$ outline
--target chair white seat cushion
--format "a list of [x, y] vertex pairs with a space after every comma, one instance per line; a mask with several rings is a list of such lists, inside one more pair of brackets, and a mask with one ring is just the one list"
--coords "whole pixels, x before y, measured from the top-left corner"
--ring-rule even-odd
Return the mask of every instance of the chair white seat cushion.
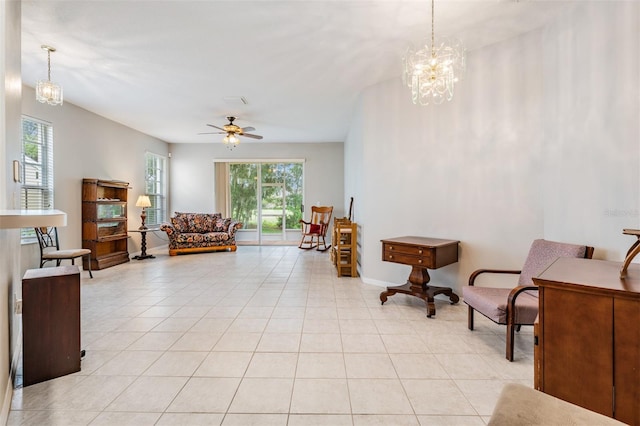
[[43, 259], [69, 259], [87, 255], [92, 252], [88, 249], [69, 249], [67, 250], [59, 250], [44, 252], [43, 255]]
[[[508, 296], [512, 289], [474, 286], [468, 286], [463, 288], [463, 298], [464, 302], [471, 306], [476, 310], [498, 324], [507, 324], [507, 302]], [[515, 324], [533, 324], [538, 313], [538, 302], [537, 291], [525, 291], [518, 296], [516, 300]]]
[[508, 383], [503, 389], [489, 421], [488, 426], [518, 426], [581, 425], [611, 426], [624, 424], [614, 419], [589, 410], [520, 384]]

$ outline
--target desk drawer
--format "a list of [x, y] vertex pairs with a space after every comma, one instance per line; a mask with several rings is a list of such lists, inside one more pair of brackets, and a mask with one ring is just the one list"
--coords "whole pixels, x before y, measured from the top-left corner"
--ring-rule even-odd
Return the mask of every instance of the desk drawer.
[[414, 256], [430, 256], [432, 249], [419, 246], [414, 246], [398, 244], [384, 243], [383, 248], [385, 252], [403, 254]]
[[395, 245], [393, 248], [385, 246], [385, 249], [383, 253], [383, 260], [398, 263], [409, 265], [423, 266], [427, 268], [432, 268], [433, 261], [430, 250], [425, 250], [423, 249], [420, 255], [416, 249], [413, 254], [406, 253], [406, 250], [400, 251]]

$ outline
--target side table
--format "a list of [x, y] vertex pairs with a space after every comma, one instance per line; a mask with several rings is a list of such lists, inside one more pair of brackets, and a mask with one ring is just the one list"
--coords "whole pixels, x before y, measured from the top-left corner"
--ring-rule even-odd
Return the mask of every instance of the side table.
[[159, 231], [159, 228], [148, 228], [146, 229], [137, 229], [127, 231], [129, 232], [137, 232], [141, 234], [141, 251], [140, 255], [134, 256], [133, 259], [142, 260], [151, 258], [155, 258], [155, 255], [147, 254], [146, 249], [146, 234], [149, 232], [154, 232]]
[[458, 247], [459, 241], [424, 237], [408, 236], [382, 240], [382, 260], [408, 265], [412, 267], [408, 280], [404, 285], [389, 287], [379, 295], [382, 305], [388, 297], [398, 293], [414, 296], [423, 299], [427, 305], [427, 317], [432, 317], [436, 312], [434, 296], [438, 294], [444, 294], [449, 296], [451, 303], [458, 303], [459, 297], [448, 287], [427, 286], [430, 279], [427, 269], [436, 269], [454, 263], [458, 261]]

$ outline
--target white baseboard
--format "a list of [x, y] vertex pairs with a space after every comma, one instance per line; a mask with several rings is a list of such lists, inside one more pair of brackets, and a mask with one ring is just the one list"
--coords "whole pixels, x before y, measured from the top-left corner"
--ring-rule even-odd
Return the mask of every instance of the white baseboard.
[[21, 355], [22, 353], [22, 328], [20, 320], [17, 343], [12, 356], [11, 364], [4, 397], [2, 403], [2, 408], [0, 412], [0, 424], [5, 425], [7, 424], [9, 415], [11, 408], [14, 386], [15, 377], [17, 373]]
[[6, 425], [8, 423], [8, 419], [11, 407], [12, 398], [13, 394], [13, 379], [11, 373], [8, 378], [8, 382], [7, 384], [1, 411], [0, 412], [0, 424]]

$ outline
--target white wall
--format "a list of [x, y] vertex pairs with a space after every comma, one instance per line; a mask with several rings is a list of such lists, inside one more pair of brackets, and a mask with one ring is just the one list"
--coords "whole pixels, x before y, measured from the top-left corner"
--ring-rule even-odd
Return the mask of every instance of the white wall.
[[533, 238], [543, 238], [596, 246], [596, 257], [621, 260], [634, 239], [622, 235], [622, 228], [638, 228], [639, 135], [639, 51], [640, 3], [631, 2], [582, 2], [548, 27], [469, 53], [467, 79], [457, 87], [453, 102], [427, 108], [411, 104], [409, 91], [398, 79], [373, 86], [364, 92], [345, 147], [345, 188], [363, 188], [358, 193], [357, 219], [362, 228], [362, 274], [364, 281], [377, 284], [404, 283], [409, 272], [408, 267], [381, 261], [380, 239], [405, 235], [418, 235], [461, 240], [460, 263], [432, 272], [432, 281], [452, 286], [459, 291], [472, 271], [480, 267], [520, 268]]
[[[21, 54], [20, 28], [21, 2], [3, 1], [0, 5], [0, 178], [0, 209], [10, 209], [16, 207], [12, 205], [13, 195], [18, 189], [12, 178], [12, 161], [19, 158], [20, 142]], [[0, 409], [0, 424], [5, 424], [9, 412], [12, 393], [11, 368], [15, 369], [14, 354], [18, 353], [20, 321], [14, 314], [13, 294], [20, 288], [21, 284], [19, 231], [14, 229], [0, 229], [0, 397], [2, 401]]]
[[[61, 106], [53, 107], [36, 101], [34, 91], [31, 87], [23, 86], [22, 113], [52, 123], [54, 130], [54, 168], [55, 208], [67, 212], [67, 227], [59, 229], [62, 247], [82, 247], [82, 221], [81, 195], [83, 178], [93, 178], [122, 180], [130, 183], [128, 210], [128, 225], [130, 229], [139, 227], [141, 210], [135, 207], [136, 198], [145, 192], [144, 178], [145, 170], [144, 156], [146, 151], [166, 156], [168, 152], [168, 144], [151, 136], [141, 133], [76, 106], [67, 101]], [[39, 267], [39, 252], [36, 244], [23, 249], [26, 258], [22, 262], [25, 268]], [[139, 234], [132, 233], [129, 242], [129, 253], [139, 252]], [[147, 240], [148, 247], [165, 244], [166, 241], [150, 233]]]
[[622, 228], [639, 228], [640, 204], [639, 196], [640, 100], [640, 2], [590, 2], [566, 14], [543, 32], [543, 66], [544, 96], [543, 101], [544, 159], [545, 177], [542, 187], [544, 198], [544, 234], [560, 239], [581, 235], [584, 240], [595, 244], [597, 256], [613, 260], [623, 260], [626, 251], [634, 241], [633, 237], [622, 235]]
[[334, 217], [345, 217], [344, 200], [344, 148], [342, 143], [284, 143], [276, 144], [242, 143], [232, 151], [220, 142], [214, 141], [210, 143], [196, 144], [171, 144], [170, 174], [171, 214], [175, 211], [190, 212], [211, 212], [215, 211], [214, 160], [262, 160], [275, 159], [279, 160], [298, 159], [305, 159], [305, 190], [304, 199], [307, 206], [320, 202], [321, 205], [334, 205]]

